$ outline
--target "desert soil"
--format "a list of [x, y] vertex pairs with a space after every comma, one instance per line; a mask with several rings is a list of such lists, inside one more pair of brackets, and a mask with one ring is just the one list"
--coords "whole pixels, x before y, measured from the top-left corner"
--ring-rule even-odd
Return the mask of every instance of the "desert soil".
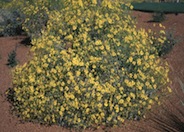
[[[167, 14], [166, 19], [162, 24], [166, 27], [165, 31], [172, 31], [176, 37], [179, 41], [174, 47], [170, 53], [162, 58], [162, 59], [167, 61], [169, 63], [170, 71], [170, 78], [172, 81], [171, 87], [173, 91], [172, 94], [167, 97], [163, 100], [163, 105], [155, 107], [153, 111], [147, 113], [146, 118], [139, 121], [126, 121], [121, 127], [115, 128], [109, 128], [105, 131], [127, 132], [145, 132], [143, 131], [152, 132], [161, 132], [159, 125], [154, 121], [155, 117], [160, 117], [161, 121], [167, 122], [168, 119], [164, 117], [165, 113], [164, 107], [171, 112], [176, 114], [184, 122], [183, 116], [178, 113], [178, 109], [184, 110], [183, 109], [184, 106], [182, 106], [180, 100], [180, 96], [184, 100], [184, 94], [179, 83], [179, 79], [184, 83], [184, 14], [177, 14], [179, 15], [171, 14]], [[11, 72], [12, 68], [10, 68], [6, 65], [7, 63], [8, 54], [17, 47], [16, 50], [17, 55], [17, 59], [20, 65], [24, 64], [26, 62], [30, 59], [30, 47], [19, 43], [26, 37], [24, 36], [16, 36], [14, 37], [1, 37], [0, 40], [0, 132], [66, 132], [71, 131], [65, 128], [54, 125], [52, 126], [46, 126], [34, 123], [28, 122], [22, 122], [19, 118], [12, 114], [11, 110], [11, 106], [7, 99], [5, 94], [7, 89], [11, 87]], [[153, 23], [149, 22], [152, 18], [152, 13], [146, 13], [135, 11], [131, 13], [137, 20], [137, 24], [138, 28], [152, 29], [157, 31], [161, 28], [158, 27], [153, 27]], [[100, 129], [94, 131], [99, 132], [104, 131], [101, 127]], [[87, 131], [93, 131], [91, 130], [84, 130]], [[158, 23], [155, 24], [158, 26]]]

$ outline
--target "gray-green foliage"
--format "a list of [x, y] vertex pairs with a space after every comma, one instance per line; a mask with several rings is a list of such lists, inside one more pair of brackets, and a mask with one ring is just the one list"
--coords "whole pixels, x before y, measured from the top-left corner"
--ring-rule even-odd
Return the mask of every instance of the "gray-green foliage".
[[167, 31], [169, 32], [166, 32], [166, 39], [164, 43], [158, 51], [159, 55], [159, 56], [163, 56], [167, 54], [173, 49], [174, 45], [178, 43], [178, 41], [171, 31]]
[[162, 44], [158, 41], [157, 37], [158, 39], [158, 35], [161, 36], [161, 34], [157, 34], [157, 33], [152, 36], [156, 37], [153, 39], [153, 45], [156, 49], [159, 56], [163, 56], [167, 54], [173, 49], [174, 45], [178, 43], [179, 39], [174, 36], [174, 33], [169, 30], [169, 32], [168, 30], [165, 34], [165, 39], [163, 43]]
[[[34, 33], [37, 37], [39, 35], [43, 27], [44, 28], [45, 27], [48, 19], [48, 15], [47, 12], [53, 10], [59, 10], [63, 8], [63, 4], [64, 0], [42, 0], [38, 2], [37, 1], [39, 0], [3, 0], [0, 4], [1, 4], [0, 8], [2, 7], [1, 11], [0, 12], [0, 20], [1, 18], [0, 25], [0, 36], [5, 36], [16, 35], [22, 32], [22, 29], [30, 36], [35, 36], [33, 35]], [[29, 21], [25, 19], [27, 19], [28, 17]], [[29, 9], [30, 9], [30, 11], [26, 10]], [[37, 7], [37, 9], [35, 8], [33, 7]], [[26, 28], [22, 28], [23, 27], [24, 27]]]
[[153, 20], [151, 21], [156, 22], [161, 22], [165, 20], [165, 14], [161, 12], [155, 12], [154, 14], [153, 12], [152, 18]]
[[4, 9], [0, 9], [0, 36], [10, 36], [18, 34], [22, 33], [21, 32], [21, 23], [17, 18], [21, 17], [20, 16], [20, 14], [16, 11], [12, 11]]

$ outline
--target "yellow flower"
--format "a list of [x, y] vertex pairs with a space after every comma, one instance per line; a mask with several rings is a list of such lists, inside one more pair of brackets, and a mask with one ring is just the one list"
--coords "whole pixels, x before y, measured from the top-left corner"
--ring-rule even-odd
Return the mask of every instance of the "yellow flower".
[[153, 104], [153, 100], [151, 100], [153, 99], [149, 100], [149, 104]]
[[96, 67], [96, 65], [93, 64], [92, 67], [94, 70]]
[[59, 115], [62, 116], [63, 116], [63, 112], [61, 111], [59, 111]]
[[51, 71], [51, 73], [57, 73], [56, 69], [54, 68], [52, 68]]
[[52, 45], [53, 43], [50, 39], [48, 42], [48, 45]]
[[115, 106], [114, 108], [117, 114], [119, 111], [119, 105], [115, 105]]
[[107, 34], [108, 39], [109, 38], [113, 38], [115, 36], [112, 34]]
[[86, 114], [88, 114], [90, 110], [88, 107], [86, 110]]
[[42, 71], [43, 70], [39, 67], [36, 68], [37, 73], [41, 73]]
[[106, 101], [105, 99], [104, 106], [106, 106], [107, 108], [108, 104], [107, 99]]
[[118, 103], [119, 104], [123, 104], [124, 102], [123, 98], [122, 100], [121, 98]]
[[97, 0], [92, 0], [92, 4], [96, 4], [95, 5], [97, 4]]
[[111, 25], [112, 23], [112, 19], [108, 17], [107, 20]]
[[137, 60], [137, 65], [140, 66], [141, 64], [141, 59], [139, 57]]
[[123, 123], [124, 121], [124, 119], [122, 117], [118, 116], [117, 119]]
[[100, 103], [97, 105], [100, 109], [102, 106], [102, 104]]
[[99, 115], [103, 118], [105, 115], [106, 114], [102, 113]]
[[67, 36], [63, 39], [69, 40], [73, 40], [73, 37], [71, 34]]
[[29, 81], [31, 82], [35, 82], [35, 78], [33, 76], [29, 76]]
[[100, 46], [100, 50], [104, 50], [104, 46], [102, 46], [104, 45]]
[[47, 68], [48, 66], [47, 62], [46, 64], [45, 62], [43, 65], [44, 68]]
[[107, 120], [107, 121], [111, 121], [112, 117], [108, 117]]
[[119, 95], [115, 97], [117, 98], [115, 99], [120, 100], [121, 96], [122, 95]]
[[33, 93], [34, 93], [34, 87], [32, 85], [30, 88], [30, 92]]
[[72, 30], [74, 30], [78, 29], [77, 28], [76, 24], [75, 26], [74, 24], [72, 28], [74, 29]]
[[133, 6], [131, 4], [130, 7], [131, 11], [133, 8]]
[[137, 74], [134, 74], [133, 78], [134, 76], [134, 79], [137, 79]]
[[126, 100], [128, 102], [130, 102], [131, 98], [129, 97], [127, 97]]
[[134, 100], [135, 98], [135, 94], [131, 92], [130, 94], [130, 98], [131, 96]]
[[76, 71], [76, 76], [80, 76], [81, 72], [80, 71]]
[[72, 61], [73, 65], [80, 65], [80, 61], [79, 61], [78, 57], [75, 57], [75, 59], [74, 57]]
[[52, 87], [56, 87], [56, 84], [54, 80], [50, 81], [50, 84], [48, 84]]
[[83, 7], [83, 1], [82, 0], [78, 0], [79, 5], [82, 7]]
[[151, 105], [148, 105], [147, 108], [150, 109], [151, 109]]
[[139, 116], [141, 113], [139, 109], [138, 114]]
[[53, 103], [55, 107], [57, 104], [57, 100], [53, 100], [55, 101]]
[[173, 90], [169, 87], [167, 87], [167, 88], [170, 94], [172, 91]]
[[132, 62], [133, 60], [133, 58], [131, 57], [129, 57], [129, 62]]
[[153, 87], [155, 89], [158, 87], [156, 86], [158, 85], [154, 84]]
[[101, 45], [102, 43], [102, 41], [100, 40], [96, 40], [95, 44], [97, 45]]
[[60, 29], [59, 28], [59, 33], [62, 34], [64, 32]]
[[162, 34], [165, 34], [165, 31], [164, 30], [160, 30], [161, 35]]

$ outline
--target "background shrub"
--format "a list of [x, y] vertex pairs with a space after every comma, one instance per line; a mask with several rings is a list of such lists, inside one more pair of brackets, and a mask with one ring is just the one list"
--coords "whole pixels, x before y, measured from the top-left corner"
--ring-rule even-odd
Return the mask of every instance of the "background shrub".
[[63, 0], [26, 0], [28, 1], [22, 0], [12, 0], [8, 2], [4, 2], [3, 7], [6, 9], [11, 11], [12, 12], [17, 12], [22, 15], [20, 16], [14, 16], [14, 18], [18, 18], [18, 20], [22, 23], [18, 23], [22, 25], [23, 29], [27, 34], [31, 38], [40, 36], [41, 30], [44, 30], [48, 20], [48, 11], [55, 10], [57, 10], [63, 8]]
[[20, 17], [20, 14], [18, 12], [14, 11], [12, 11], [12, 12], [5, 9], [0, 9], [0, 36], [9, 36], [16, 35], [20, 35], [22, 31], [21, 24], [22, 24], [21, 21], [20, 21], [16, 18]]
[[[160, 32], [159, 33], [153, 32], [154, 31], [149, 32], [150, 36], [153, 36], [149, 38], [152, 39], [153, 43], [153, 45], [156, 49], [157, 52], [159, 56], [163, 56], [169, 53], [172, 49], [174, 45], [178, 43], [178, 39], [176, 39], [176, 38], [171, 31], [169, 31], [165, 32], [164, 30], [160, 30]], [[161, 28], [166, 28], [164, 27], [161, 25], [160, 24]]]
[[152, 22], [161, 22], [165, 20], [165, 14], [162, 12], [155, 12], [154, 14], [153, 12], [152, 18]]
[[[116, 0], [104, 0], [100, 1], [92, 0], [76, 0], [74, 1], [64, 1], [64, 8], [59, 11], [54, 10], [48, 13], [48, 20], [46, 29], [41, 31], [41, 36], [32, 40], [34, 56], [32, 60], [22, 66], [17, 67], [13, 73], [13, 89], [14, 93], [13, 104], [17, 114], [25, 120], [38, 121], [42, 123], [57, 124], [65, 126], [80, 128], [85, 128], [91, 126], [97, 127], [99, 125], [113, 126], [121, 124], [126, 119], [137, 119], [142, 117], [147, 109], [151, 109], [152, 105], [157, 102], [162, 92], [164, 93], [171, 89], [166, 85], [169, 83], [168, 74], [168, 67], [166, 63], [161, 61], [156, 53], [156, 48], [151, 44], [153, 43], [148, 34], [144, 29], [137, 30], [133, 20], [127, 12], [121, 8], [122, 1]], [[131, 8], [131, 4], [126, 4]]]
[[32, 37], [36, 37], [40, 36], [41, 30], [46, 26], [48, 18], [48, 2], [45, 0], [38, 0], [36, 1], [27, 1], [25, 5], [22, 10], [23, 13], [24, 11], [25, 20], [24, 18], [23, 24], [23, 28], [32, 39]]
[[176, 39], [176, 36], [175, 38], [173, 34], [170, 30], [170, 32], [167, 32], [166, 35], [166, 41], [165, 39], [164, 43], [162, 47], [160, 47], [159, 53], [158, 51], [159, 55], [159, 56], [163, 56], [167, 54], [173, 49], [174, 45], [178, 43], [178, 39]]

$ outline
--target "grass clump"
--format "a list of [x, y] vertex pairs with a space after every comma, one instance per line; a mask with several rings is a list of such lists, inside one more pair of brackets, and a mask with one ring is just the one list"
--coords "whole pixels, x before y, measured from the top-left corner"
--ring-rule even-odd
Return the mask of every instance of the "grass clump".
[[[178, 98], [176, 102], [174, 102], [170, 100], [167, 101], [162, 104], [160, 109], [159, 115], [158, 114], [158, 112], [153, 112], [151, 113], [153, 117], [151, 120], [153, 123], [150, 124], [152, 124], [154, 123], [154, 125], [151, 125], [151, 126], [160, 131], [167, 131], [180, 132], [184, 131], [184, 119], [183, 121], [184, 115], [183, 109], [184, 107], [183, 102], [184, 88], [184, 84], [179, 77], [177, 80], [179, 82], [180, 86], [180, 87], [182, 91], [175, 89], [174, 93], [176, 97], [177, 98]], [[155, 116], [157, 115], [159, 116]], [[180, 102], [177, 102], [178, 101]]]
[[[45, 30], [42, 30], [42, 34], [39, 38], [32, 40], [34, 56], [33, 59], [24, 65], [16, 68], [13, 73], [13, 88], [14, 94], [13, 103], [16, 113], [22, 118], [26, 120], [49, 124], [60, 124], [58, 125], [77, 128], [96, 127], [100, 125], [111, 126], [121, 125], [125, 119], [130, 119], [141, 118], [144, 114], [146, 110], [150, 109], [154, 103], [158, 103], [159, 96], [161, 91], [166, 92], [171, 89], [166, 86], [169, 82], [168, 73], [168, 68], [167, 64], [162, 62], [156, 53], [156, 48], [152, 46], [153, 41], [149, 37], [147, 32], [143, 29], [137, 30], [132, 18], [127, 12], [121, 8], [122, 3], [118, 0], [103, 0], [99, 1], [95, 0], [76, 0], [71, 2], [66, 0], [64, 3], [64, 8], [58, 11], [54, 10], [49, 12], [47, 25]], [[127, 4], [131, 9], [131, 5]]]

